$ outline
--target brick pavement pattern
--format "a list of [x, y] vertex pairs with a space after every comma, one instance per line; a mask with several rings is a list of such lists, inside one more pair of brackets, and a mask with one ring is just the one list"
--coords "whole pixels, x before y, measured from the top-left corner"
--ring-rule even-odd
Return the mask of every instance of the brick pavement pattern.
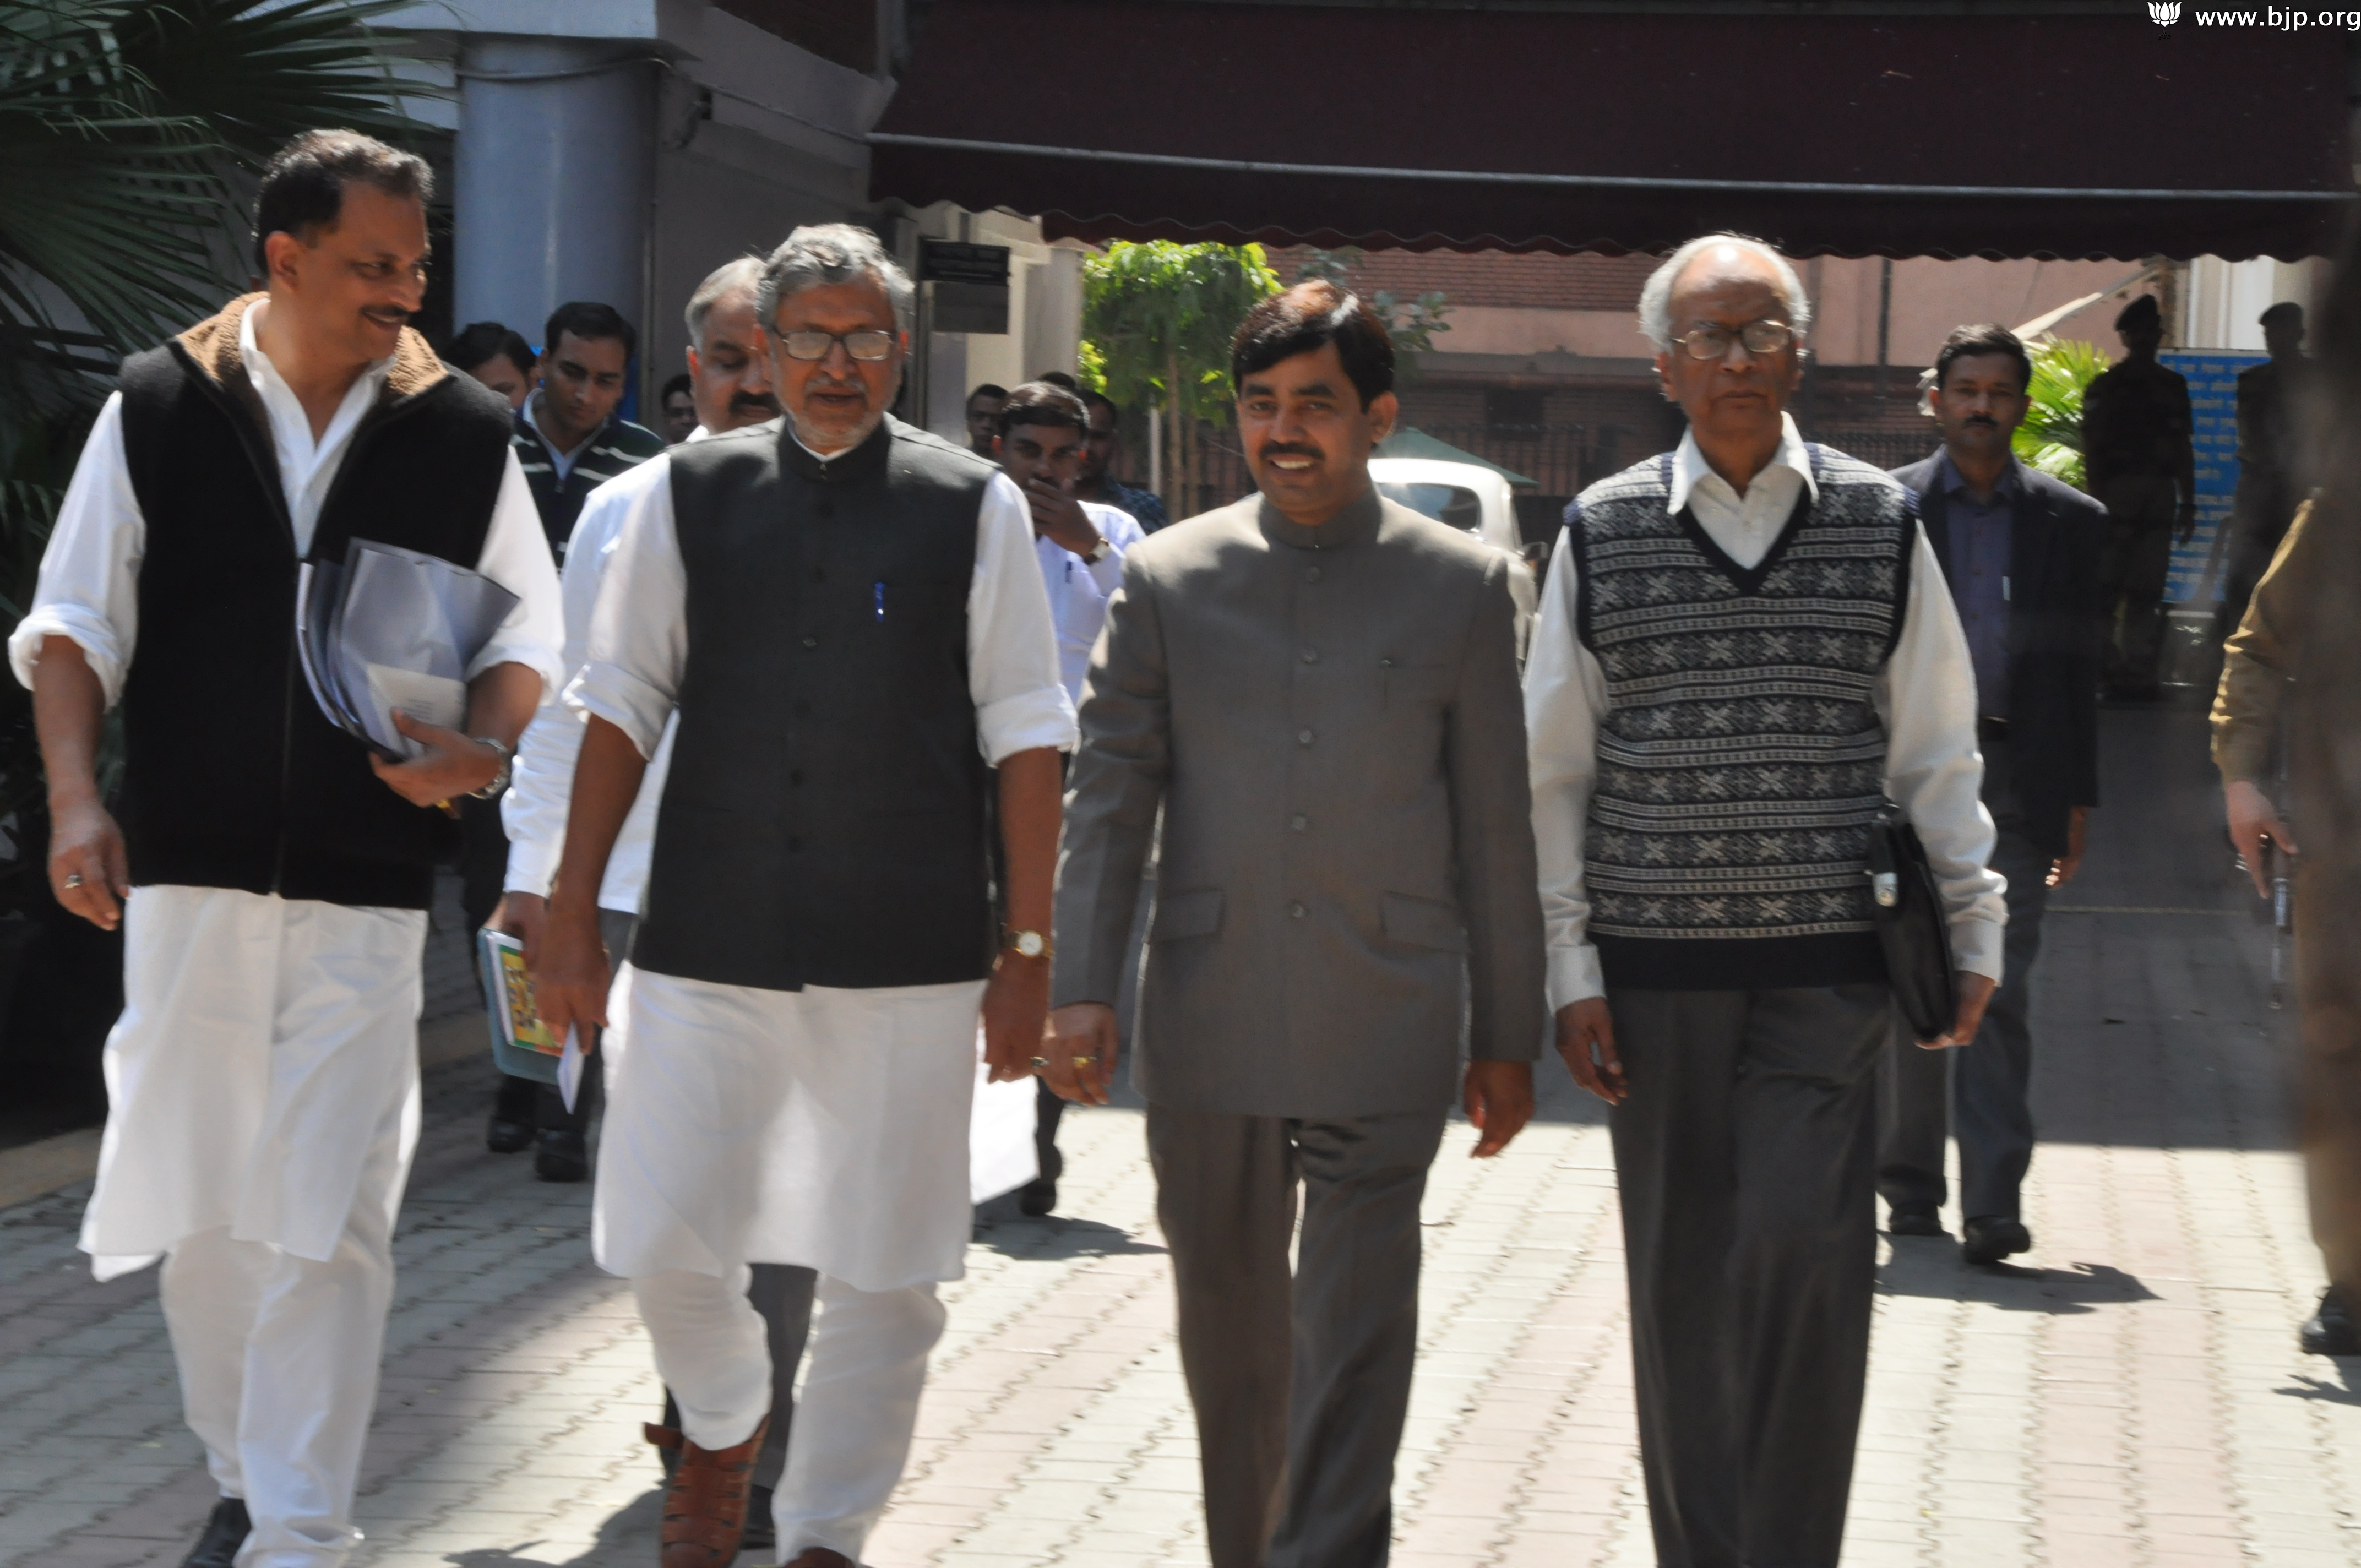
[[[2145, 769], [2157, 798], [2101, 817], [2092, 872], [2059, 900], [2037, 995], [2043, 1049], [2036, 1097], [2044, 1134], [2026, 1199], [2038, 1249], [2019, 1268], [1965, 1270], [1948, 1242], [1886, 1243], [1846, 1562], [1878, 1568], [2008, 1565], [2321, 1568], [2361, 1563], [2361, 1365], [2301, 1356], [2292, 1336], [2318, 1286], [2271, 1038], [2268, 946], [2205, 853], [2163, 860], [2145, 849], [2202, 803], [2181, 716], [2110, 715], [2111, 779]], [[485, 1155], [478, 1137], [489, 1069], [466, 1061], [430, 1074], [428, 1128], [397, 1243], [400, 1278], [360, 1512], [369, 1568], [647, 1568], [655, 1556], [657, 1466], [636, 1435], [661, 1396], [626, 1288], [588, 1261], [588, 1190], [534, 1183], [523, 1157]], [[1071, 1115], [1062, 1219], [1027, 1223], [998, 1204], [984, 1212], [937, 1357], [906, 1479], [867, 1555], [876, 1568], [1137, 1568], [1204, 1563], [1194, 1432], [1171, 1338], [1170, 1296], [1137, 1105]], [[1602, 1113], [1544, 1062], [1540, 1116], [1505, 1157], [1475, 1163], [1466, 1128], [1450, 1136], [1429, 1189], [1422, 1355], [1398, 1486], [1398, 1564], [1642, 1565], [1653, 1560], [1637, 1476], [1620, 1232]], [[0, 1563], [94, 1568], [177, 1564], [212, 1501], [197, 1445], [182, 1426], [151, 1271], [96, 1287], [72, 1246], [82, 1189], [0, 1212]]]

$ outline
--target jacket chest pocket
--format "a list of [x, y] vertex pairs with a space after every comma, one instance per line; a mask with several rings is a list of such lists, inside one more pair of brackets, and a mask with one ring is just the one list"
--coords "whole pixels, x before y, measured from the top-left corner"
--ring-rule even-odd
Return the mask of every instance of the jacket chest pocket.
[[1389, 712], [1411, 712], [1442, 707], [1451, 696], [1456, 678], [1456, 666], [1444, 663], [1422, 660], [1416, 656], [1390, 655], [1378, 659], [1382, 706]]

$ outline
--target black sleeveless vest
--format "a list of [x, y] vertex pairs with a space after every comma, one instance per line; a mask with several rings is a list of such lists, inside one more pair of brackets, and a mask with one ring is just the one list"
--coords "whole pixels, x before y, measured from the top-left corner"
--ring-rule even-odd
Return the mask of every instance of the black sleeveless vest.
[[823, 466], [776, 423], [674, 448], [669, 479], [686, 590], [686, 652], [672, 763], [660, 812], [634, 965], [658, 973], [762, 989], [871, 988], [972, 981], [989, 974], [996, 947], [987, 867], [987, 777], [969, 683], [967, 609], [982, 503], [994, 470], [982, 460], [890, 418], [860, 446]]
[[[456, 853], [458, 825], [441, 812], [411, 805], [373, 774], [366, 747], [324, 718], [299, 671], [293, 638], [299, 564], [266, 415], [237, 356], [238, 321], [256, 295], [161, 347], [128, 358], [119, 378], [127, 465], [147, 532], [137, 584], [138, 633], [121, 697], [126, 762], [115, 805], [134, 883], [213, 886], [357, 906], [429, 907], [435, 863]], [[441, 365], [415, 334], [405, 332], [386, 387], [352, 437], [311, 540], [311, 559], [340, 560], [355, 537], [415, 549], [473, 569], [479, 559], [507, 461], [510, 419], [503, 399]]]

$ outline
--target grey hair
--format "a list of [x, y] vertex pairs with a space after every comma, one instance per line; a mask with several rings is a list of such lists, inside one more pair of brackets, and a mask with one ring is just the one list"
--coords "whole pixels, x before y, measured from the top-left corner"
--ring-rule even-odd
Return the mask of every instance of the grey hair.
[[763, 262], [757, 307], [766, 330], [775, 320], [777, 309], [785, 299], [807, 288], [846, 283], [865, 273], [874, 279], [887, 292], [900, 333], [912, 331], [915, 313], [915, 289], [908, 276], [872, 233], [849, 225], [830, 224], [798, 226]]
[[708, 313], [722, 299], [741, 290], [759, 291], [763, 276], [764, 264], [761, 257], [746, 256], [732, 259], [708, 275], [686, 302], [684, 317], [690, 341], [702, 348], [704, 325]]
[[1791, 262], [1772, 246], [1750, 236], [1730, 233], [1716, 233], [1697, 237], [1680, 247], [1651, 275], [1642, 292], [1638, 307], [1640, 330], [1661, 351], [1670, 351], [1674, 339], [1671, 312], [1671, 294], [1681, 274], [1697, 256], [1716, 247], [1728, 245], [1762, 258], [1773, 269], [1792, 326], [1800, 341], [1810, 331], [1812, 305]]

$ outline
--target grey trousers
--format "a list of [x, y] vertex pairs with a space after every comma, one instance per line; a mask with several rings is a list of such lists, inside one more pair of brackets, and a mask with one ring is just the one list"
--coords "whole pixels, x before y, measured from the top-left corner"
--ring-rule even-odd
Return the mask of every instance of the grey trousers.
[[1872, 1187], [1875, 1068], [1887, 1029], [1891, 993], [1881, 984], [1750, 992], [1609, 991], [1609, 1001], [1630, 1093], [1609, 1116], [1625, 1234], [1642, 1460], [1660, 1568], [1833, 1568], [1839, 1560], [1865, 1377], [1875, 1262]]
[[2028, 1100], [2033, 1043], [2029, 1019], [2031, 974], [2037, 957], [2051, 855], [2026, 839], [2005, 786], [2009, 748], [2004, 743], [1987, 748], [1987, 798], [1999, 830], [1991, 867], [2007, 879], [2003, 981], [1991, 999], [1976, 1040], [1966, 1047], [1936, 1051], [1921, 1049], [1900, 1026], [1892, 1033], [1882, 1074], [1877, 1190], [1890, 1206], [1941, 1205], [1946, 1199], [1946, 1131], [1955, 1133], [1960, 1146], [1962, 1216], [2019, 1218], [2019, 1193], [2035, 1148], [2036, 1134]]
[[[1390, 1547], [1390, 1485], [1406, 1412], [1416, 1345], [1420, 1198], [1445, 1123], [1444, 1110], [1327, 1122], [1180, 1112], [1150, 1102], [1147, 1135], [1175, 1276], [1180, 1350], [1198, 1425], [1210, 1559], [1214, 1568], [1379, 1568]], [[1300, 1179], [1305, 1197], [1297, 1270], [1288, 1267]]]

